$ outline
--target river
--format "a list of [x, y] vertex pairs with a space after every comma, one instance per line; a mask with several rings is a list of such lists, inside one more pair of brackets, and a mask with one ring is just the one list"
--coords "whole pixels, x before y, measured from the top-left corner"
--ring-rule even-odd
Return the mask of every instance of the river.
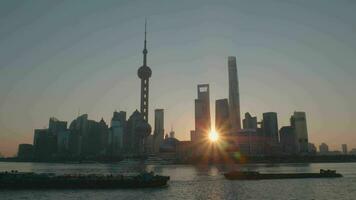
[[[302, 164], [268, 164], [222, 165], [197, 166], [189, 165], [171, 165], [149, 164], [137, 161], [112, 164], [101, 164], [97, 163], [85, 164], [32, 163], [0, 162], [0, 171], [7, 171], [14, 170], [30, 172], [66, 174], [81, 173], [94, 173], [99, 174], [118, 173], [131, 174], [144, 170], [153, 171], [158, 174], [169, 175], [171, 178], [167, 187], [150, 189], [121, 189], [99, 190], [6, 190], [0, 190], [0, 200], [15, 199], [83, 199], [87, 200], [96, 199], [162, 199], [203, 199], [274, 199], [289, 200], [298, 199], [356, 199], [356, 163], [324, 163]], [[256, 170], [262, 172], [317, 172], [321, 169], [333, 169], [343, 174], [343, 178], [309, 179], [260, 180], [236, 181], [232, 181], [226, 180], [221, 173], [231, 169], [245, 169]]]

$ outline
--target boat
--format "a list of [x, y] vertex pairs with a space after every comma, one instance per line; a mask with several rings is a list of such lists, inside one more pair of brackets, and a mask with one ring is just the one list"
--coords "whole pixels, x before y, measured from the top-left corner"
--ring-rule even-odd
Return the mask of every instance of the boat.
[[169, 176], [154, 175], [153, 172], [144, 172], [137, 175], [132, 176], [116, 175], [111, 174], [107, 175], [89, 174], [78, 174], [58, 175], [51, 173], [42, 173], [24, 172], [13, 171], [9, 172], [0, 172], [0, 189], [100, 189], [129, 188], [145, 188], [160, 187], [165, 186], [170, 178]]
[[338, 173], [337, 174], [335, 170], [326, 170], [320, 169], [320, 173], [260, 173], [256, 171], [233, 171], [225, 173], [224, 174], [225, 178], [229, 180], [253, 180], [272, 179], [287, 179], [308, 178], [335, 178], [342, 177], [342, 175]]

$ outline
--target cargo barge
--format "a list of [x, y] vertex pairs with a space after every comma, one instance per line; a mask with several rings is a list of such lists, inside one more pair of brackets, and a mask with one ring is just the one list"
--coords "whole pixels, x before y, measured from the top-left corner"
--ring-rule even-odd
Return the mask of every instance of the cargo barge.
[[311, 178], [335, 178], [342, 177], [342, 175], [338, 173], [337, 174], [335, 170], [325, 170], [321, 169], [319, 173], [261, 173], [254, 171], [233, 171], [226, 173], [224, 173], [225, 178], [229, 180], [254, 180], [273, 179], [290, 179]]
[[170, 178], [169, 176], [164, 176], [154, 175], [152, 172], [150, 173], [145, 172], [134, 176], [114, 175], [103, 175], [91, 174], [85, 175], [81, 174], [63, 175], [59, 175], [44, 173], [38, 173], [22, 172], [13, 171], [9, 172], [0, 172], [0, 189], [103, 189], [126, 188], [145, 188], [160, 187], [165, 186]]

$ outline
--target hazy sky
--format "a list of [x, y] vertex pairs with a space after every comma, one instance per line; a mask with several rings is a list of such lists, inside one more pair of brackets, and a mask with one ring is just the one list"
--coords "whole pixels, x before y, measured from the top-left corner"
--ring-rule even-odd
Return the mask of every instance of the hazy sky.
[[332, 149], [340, 149], [341, 143], [347, 143], [350, 149], [356, 146], [355, 116], [356, 112], [356, 1], [348, 0], [259, 0], [232, 1], [186, 0], [173, 1], [123, 0], [64, 0], [58, 1], [38, 0], [34, 1], [2, 0], [0, 4], [0, 152], [4, 155], [14, 155], [19, 143], [32, 143], [33, 129], [46, 127], [50, 116], [54, 116], [69, 123], [80, 113], [88, 113], [90, 119], [99, 120], [102, 116], [108, 124], [114, 110], [125, 110], [130, 115], [139, 106], [140, 82], [137, 76], [137, 70], [142, 64], [144, 18], [148, 17], [148, 64], [153, 72], [150, 84], [150, 110], [149, 117], [152, 125], [155, 108], [165, 108], [165, 128], [167, 132], [172, 125], [179, 139], [189, 139], [189, 131], [194, 128], [194, 100], [196, 96], [196, 84], [201, 83], [210, 83], [212, 115], [215, 99], [228, 97], [227, 72], [227, 55], [237, 56], [242, 114], [248, 111], [260, 119], [263, 112], [274, 111], [278, 113], [279, 126], [288, 125], [290, 116], [295, 110], [307, 112], [307, 117], [310, 141], [318, 145], [322, 142], [328, 143]]

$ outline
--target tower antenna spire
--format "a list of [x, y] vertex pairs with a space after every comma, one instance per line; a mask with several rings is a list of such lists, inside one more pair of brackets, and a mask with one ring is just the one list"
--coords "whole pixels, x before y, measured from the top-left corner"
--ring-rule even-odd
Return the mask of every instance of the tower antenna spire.
[[143, 57], [143, 66], [147, 66], [147, 52], [148, 54], [147, 47], [147, 42], [146, 38], [147, 32], [147, 18], [145, 18], [145, 27], [144, 38], [144, 42]]

